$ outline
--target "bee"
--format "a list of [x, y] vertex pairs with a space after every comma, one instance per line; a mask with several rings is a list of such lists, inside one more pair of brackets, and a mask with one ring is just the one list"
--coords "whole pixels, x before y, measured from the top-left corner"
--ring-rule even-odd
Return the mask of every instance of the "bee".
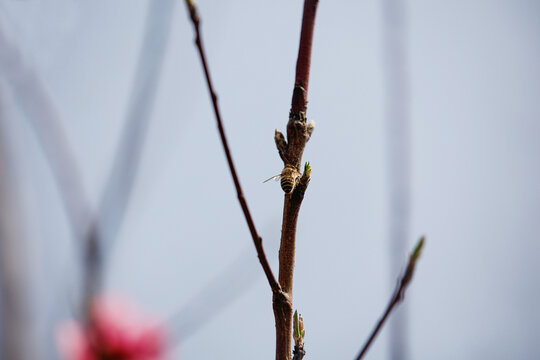
[[281, 188], [286, 194], [290, 194], [294, 189], [301, 175], [297, 169], [292, 166], [287, 165], [280, 174], [274, 176], [264, 181], [265, 182], [272, 180], [277, 180], [281, 179]]

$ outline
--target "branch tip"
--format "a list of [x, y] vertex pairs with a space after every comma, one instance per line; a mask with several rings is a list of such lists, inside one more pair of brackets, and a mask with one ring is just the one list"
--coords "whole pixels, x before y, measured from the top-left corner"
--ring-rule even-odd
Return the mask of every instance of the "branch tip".
[[296, 309], [295, 312], [293, 316], [293, 338], [297, 346], [303, 345], [303, 340], [305, 336], [305, 332], [302, 315], [297, 313], [299, 312]]
[[310, 139], [315, 128], [315, 122], [316, 121], [312, 120], [308, 123], [307, 128], [307, 133], [308, 137], [307, 142]]
[[191, 19], [195, 22], [199, 22], [199, 18], [196, 6], [194, 0], [185, 0], [185, 2], [188, 8], [188, 10], [190, 14]]
[[302, 317], [296, 309], [293, 316], [293, 338], [295, 343], [293, 353], [293, 360], [300, 360], [304, 358], [305, 353], [303, 340], [305, 336], [305, 331]]
[[425, 236], [422, 236], [418, 242], [410, 256], [411, 260], [411, 261], [416, 262], [419, 257], [420, 257], [425, 241]]
[[277, 129], [276, 128], [274, 138], [280, 157], [284, 162], [285, 163], [287, 163], [287, 158], [288, 144], [286, 140], [284, 135]]
[[304, 175], [308, 177], [310, 177], [311, 173], [311, 169], [310, 162], [306, 162], [304, 168]]
[[383, 314], [372, 331], [355, 360], [359, 360], [363, 358], [375, 338], [381, 329], [391, 312], [395, 307], [398, 304], [404, 299], [405, 292], [412, 278], [416, 263], [420, 256], [425, 242], [425, 238], [423, 235], [418, 242], [410, 255], [406, 270], [398, 281], [397, 286]]

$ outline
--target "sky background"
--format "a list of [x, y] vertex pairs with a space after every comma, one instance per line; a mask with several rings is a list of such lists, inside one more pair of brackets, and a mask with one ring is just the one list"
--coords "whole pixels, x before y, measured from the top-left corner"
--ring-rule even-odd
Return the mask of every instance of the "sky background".
[[[240, 209], [221, 146], [185, 6], [181, 2], [129, 0], [80, 2], [69, 0], [0, 0], [0, 93], [3, 97], [2, 128], [10, 151], [25, 237], [19, 262], [26, 272], [32, 344], [37, 352], [55, 360], [54, 327], [74, 309], [78, 277], [76, 248], [55, 179], [28, 117], [41, 113], [38, 104], [25, 100], [25, 80], [17, 77], [18, 65], [6, 60], [15, 49], [22, 55], [15, 61], [35, 73], [60, 119], [92, 206], [97, 207], [104, 191], [125, 120], [141, 98], [149, 99], [146, 139], [128, 208], [110, 247], [106, 271], [106, 292], [126, 296], [186, 335], [170, 356], [174, 359], [273, 357], [275, 340], [271, 296]], [[407, 1], [411, 136], [411, 218], [409, 249], [422, 234], [428, 236], [425, 250], [405, 299], [410, 316], [410, 359], [540, 359], [540, 280], [540, 165], [540, 3], [533, 0]], [[388, 195], [382, 1], [320, 1], [316, 23], [307, 116], [318, 124], [303, 156], [312, 166], [312, 179], [301, 209], [298, 226], [294, 305], [304, 316], [308, 359], [353, 359], [386, 305], [392, 290], [388, 249]], [[303, 2], [282, 0], [271, 2], [200, 0], [199, 5], [204, 40], [230, 146], [250, 209], [276, 273], [283, 195], [278, 183], [261, 183], [283, 169], [273, 141], [274, 129], [285, 130], [292, 92]], [[387, 359], [389, 342], [384, 330], [368, 354], [370, 359]], [[189, 325], [229, 298], [236, 299], [193, 333]], [[169, 34], [152, 42], [146, 57], [140, 57], [147, 24], [152, 24], [150, 34]], [[151, 74], [151, 79], [136, 80], [136, 73]]]

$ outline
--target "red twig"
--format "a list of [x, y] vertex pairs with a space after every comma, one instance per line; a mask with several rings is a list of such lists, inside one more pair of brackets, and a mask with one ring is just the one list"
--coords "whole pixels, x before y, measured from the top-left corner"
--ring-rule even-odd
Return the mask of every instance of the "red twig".
[[393, 309], [398, 304], [404, 299], [405, 292], [412, 279], [414, 272], [416, 263], [421, 253], [424, 243], [424, 237], [422, 237], [411, 254], [409, 260], [406, 270], [398, 282], [397, 286], [385, 311], [366, 341], [356, 359], [357, 360], [362, 359]]
[[297, 113], [306, 111], [311, 58], [312, 41], [314, 28], [315, 18], [318, 2], [318, 0], [306, 0], [304, 4], [303, 16], [301, 33], [299, 51], [297, 60], [295, 85], [291, 107], [291, 112]]
[[264, 251], [262, 244], [262, 239], [258, 234], [245, 199], [235, 168], [229, 148], [224, 130], [220, 113], [217, 101], [217, 96], [214, 90], [210, 76], [205, 54], [200, 33], [200, 21], [198, 13], [193, 1], [186, 0], [186, 4], [195, 30], [195, 43], [199, 53], [201, 60], [216, 119], [219, 132], [222, 143], [229, 167], [235, 186], [237, 192], [237, 196], [244, 214], [248, 226], [258, 255], [259, 260], [262, 266], [271, 288], [274, 293], [281, 293], [281, 288], [272, 272]]

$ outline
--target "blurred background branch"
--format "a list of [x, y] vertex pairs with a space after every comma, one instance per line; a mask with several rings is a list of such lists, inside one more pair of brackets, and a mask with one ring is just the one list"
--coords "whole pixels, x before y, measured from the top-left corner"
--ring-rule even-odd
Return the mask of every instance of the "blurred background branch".
[[171, 25], [171, 19], [175, 2], [171, 0], [149, 3], [145, 34], [141, 48], [123, 131], [112, 168], [99, 205], [99, 213], [94, 213], [91, 209], [91, 203], [87, 197], [79, 168], [73, 156], [73, 152], [62, 126], [62, 121], [53, 101], [35, 68], [29, 65], [23, 52], [0, 31], [0, 45], [4, 50], [0, 56], [1, 65], [6, 69], [6, 78], [18, 104], [33, 127], [46, 156], [59, 189], [74, 237], [81, 246], [81, 254], [85, 268], [83, 272], [83, 312], [86, 312], [92, 297], [101, 288], [103, 259], [102, 246], [106, 245], [105, 251], [109, 249], [120, 227], [129, 202], [151, 116]]
[[172, 0], [149, 1], [144, 32], [128, 104], [124, 121], [124, 126], [105, 188], [103, 192], [99, 206], [99, 221], [103, 229], [106, 251], [110, 248], [121, 227], [137, 177], [139, 166], [149, 129], [149, 124], [152, 117], [155, 103], [156, 95], [160, 81], [164, 59], [166, 55], [176, 1]]
[[[386, 163], [386, 181], [388, 189], [388, 197], [387, 208], [388, 219], [387, 234], [389, 254], [388, 259], [389, 263], [390, 285], [394, 286], [395, 277], [400, 271], [401, 260], [407, 252], [411, 217], [411, 183], [410, 104], [410, 93], [408, 55], [407, 6], [406, 0], [382, 0], [382, 38], [384, 77], [384, 112]], [[404, 304], [396, 312], [389, 322], [389, 334], [390, 360], [407, 360], [409, 356], [409, 335], [408, 305]]]
[[0, 358], [5, 359], [21, 360], [26, 359], [33, 355], [31, 342], [32, 336], [29, 326], [30, 322], [29, 310], [30, 306], [28, 299], [29, 290], [26, 285], [30, 282], [27, 270], [29, 266], [26, 250], [27, 244], [23, 227], [21, 205], [20, 190], [17, 186], [16, 172], [14, 166], [12, 145], [7, 135], [6, 110], [8, 106], [5, 98], [6, 94], [3, 82], [0, 78]]

